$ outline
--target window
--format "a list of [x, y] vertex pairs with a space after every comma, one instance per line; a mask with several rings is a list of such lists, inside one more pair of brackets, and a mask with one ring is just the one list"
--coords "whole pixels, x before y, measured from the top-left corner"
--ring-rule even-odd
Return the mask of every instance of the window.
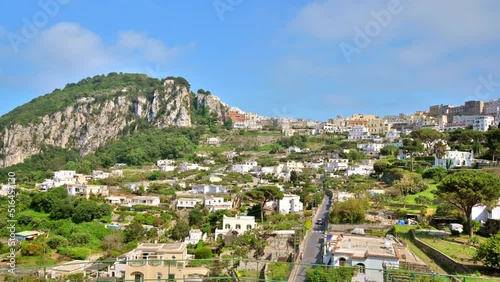
[[358, 263], [357, 265], [359, 272], [360, 273], [364, 274], [366, 273], [365, 269], [365, 265], [362, 263]]
[[176, 256], [174, 254], [172, 257], [172, 260], [175, 260], [176, 258]]
[[230, 224], [226, 224], [225, 227], [225, 229], [231, 229]]
[[346, 266], [347, 264], [347, 260], [344, 258], [340, 258], [339, 261], [339, 266]]
[[248, 224], [247, 226], [247, 230], [251, 230], [252, 229], [252, 225]]
[[240, 224], [236, 224], [236, 229], [239, 230], [241, 229], [241, 225]]
[[168, 277], [168, 281], [175, 281], [175, 274], [169, 274]]
[[162, 278], [162, 274], [163, 273], [159, 272], [157, 274], [157, 279], [159, 282]]

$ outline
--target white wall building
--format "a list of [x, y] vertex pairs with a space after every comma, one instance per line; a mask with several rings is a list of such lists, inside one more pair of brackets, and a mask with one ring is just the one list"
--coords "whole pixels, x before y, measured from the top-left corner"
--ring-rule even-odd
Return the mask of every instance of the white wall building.
[[198, 198], [179, 198], [178, 200], [177, 198], [177, 203], [176, 208], [179, 209], [193, 209], [198, 204], [202, 204], [203, 202], [203, 200]]
[[201, 241], [205, 241], [207, 237], [207, 235], [200, 230], [198, 229], [193, 229], [189, 231], [189, 236], [185, 238], [184, 242], [187, 244], [191, 244], [196, 245], [201, 239]]
[[69, 196], [83, 196], [87, 199], [90, 198], [90, 195], [101, 196], [105, 197], [109, 195], [109, 191], [107, 186], [93, 185], [71, 184], [67, 184], [66, 186], [65, 184]]
[[231, 170], [232, 172], [247, 173], [257, 168], [258, 164], [256, 161], [247, 161], [241, 164], [236, 164], [232, 165]]
[[157, 165], [158, 167], [166, 165], [175, 165], [175, 160], [165, 159], [163, 160], [159, 160], [157, 161]]
[[357, 275], [353, 277], [353, 281], [384, 281], [384, 273], [383, 269], [386, 267], [399, 268], [399, 257], [402, 252], [405, 257], [405, 261], [411, 261], [417, 264], [423, 264], [420, 260], [411, 254], [404, 246], [400, 245], [390, 237], [385, 238], [365, 236], [347, 235], [333, 234], [331, 233], [327, 235], [327, 241], [326, 246], [327, 250], [324, 258], [324, 262], [333, 266], [357, 266], [358, 270]]
[[300, 200], [300, 196], [296, 195], [289, 194], [285, 195], [284, 195], [283, 199], [279, 200], [277, 204], [277, 209], [279, 213], [283, 214], [294, 213], [298, 212], [303, 211], [303, 204]]
[[99, 170], [93, 170], [91, 176], [92, 174], [92, 179], [105, 179], [109, 178], [110, 174], [111, 173], [101, 171]]
[[333, 172], [337, 171], [346, 170], [348, 169], [348, 165], [349, 161], [348, 159], [328, 159], [325, 163], [323, 167], [323, 169], [327, 172]]
[[257, 225], [255, 221], [255, 216], [243, 216], [227, 217], [225, 214], [223, 217], [223, 222], [222, 229], [215, 229], [215, 238], [222, 237], [231, 231], [235, 231], [239, 235], [240, 235], [247, 231], [254, 229]]
[[155, 196], [135, 196], [137, 197], [130, 198], [130, 205], [142, 205], [153, 206], [158, 207], [160, 204], [160, 198]]
[[351, 176], [355, 174], [361, 175], [364, 176], [369, 176], [374, 171], [373, 169], [373, 165], [367, 165], [360, 164], [352, 166], [351, 166], [346, 170], [345, 175], [347, 176]]
[[206, 197], [204, 201], [204, 205], [209, 211], [210, 212], [214, 212], [218, 210], [228, 210], [232, 208], [232, 201], [224, 201], [224, 197]]
[[477, 221], [481, 223], [482, 225], [487, 222], [488, 219], [492, 219], [499, 220], [500, 218], [500, 200], [491, 208], [493, 209], [489, 209], [486, 205], [482, 204], [475, 206], [472, 208], [471, 217], [472, 219]]
[[62, 171], [58, 171], [54, 172], [53, 182], [53, 186], [56, 187], [62, 186], [66, 184], [74, 184], [76, 183], [75, 178], [76, 172], [72, 170], [60, 170]]
[[484, 132], [489, 130], [490, 126], [494, 125], [495, 121], [495, 120], [493, 116], [482, 116], [480, 117], [479, 117], [474, 121], [473, 128], [474, 131], [480, 131]]
[[357, 144], [357, 148], [360, 149], [365, 152], [372, 153], [377, 153], [385, 146], [384, 144], [376, 143], [365, 143], [361, 144]]
[[349, 132], [348, 139], [350, 141], [354, 141], [367, 139], [370, 135], [368, 128], [367, 128], [363, 126], [353, 126]]
[[227, 193], [227, 187], [225, 186], [209, 184], [199, 184], [197, 185], [193, 185], [192, 190], [193, 192], [201, 194], [210, 194], [223, 193]]
[[437, 167], [442, 167], [446, 168], [447, 166], [447, 162], [450, 162], [450, 168], [459, 167], [470, 167], [474, 163], [474, 159], [473, 152], [466, 152], [458, 151], [454, 150], [456, 151], [447, 151], [446, 150], [445, 155], [442, 159], [438, 159], [436, 155], [435, 158], [435, 162], [434, 166]]

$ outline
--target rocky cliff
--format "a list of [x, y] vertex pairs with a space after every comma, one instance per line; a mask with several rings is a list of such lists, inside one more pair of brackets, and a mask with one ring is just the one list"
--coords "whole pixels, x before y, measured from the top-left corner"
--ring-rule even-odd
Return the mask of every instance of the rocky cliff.
[[0, 134], [0, 142], [2, 159], [1, 166], [6, 167], [18, 163], [23, 162], [26, 157], [39, 153], [42, 144], [76, 149], [83, 155], [94, 151], [105, 143], [118, 137], [125, 131], [137, 126], [142, 122], [147, 122], [158, 127], [176, 126], [187, 127], [192, 126], [193, 102], [197, 105], [206, 105], [210, 107], [210, 111], [216, 113], [219, 117], [223, 117], [226, 105], [213, 95], [193, 94], [186, 85], [177, 83], [174, 79], [165, 79], [157, 89], [144, 95], [130, 95], [128, 88], [114, 89], [112, 98], [106, 99], [97, 99], [93, 97], [86, 97], [75, 99], [74, 103], [54, 113], [41, 116], [34, 122], [26, 123], [14, 122], [2, 127]]

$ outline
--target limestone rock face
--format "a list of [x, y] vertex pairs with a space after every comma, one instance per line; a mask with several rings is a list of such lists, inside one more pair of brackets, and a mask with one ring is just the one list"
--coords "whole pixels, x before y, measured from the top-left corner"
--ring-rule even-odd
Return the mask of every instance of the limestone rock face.
[[[120, 90], [120, 96], [101, 101], [91, 98], [82, 98], [75, 100], [75, 104], [59, 112], [41, 117], [41, 122], [34, 124], [10, 124], [0, 134], [0, 152], [3, 156], [0, 165], [4, 167], [10, 166], [24, 161], [26, 157], [39, 153], [42, 145], [46, 144], [66, 148], [74, 148], [84, 155], [92, 152], [109, 141], [117, 138], [125, 129], [135, 126], [139, 120], [144, 120], [158, 127], [166, 127], [171, 126], [188, 127], [192, 126], [191, 117], [191, 105], [193, 97], [188, 88], [168, 79], [164, 81], [162, 89], [148, 95], [136, 97], [130, 97], [125, 89]], [[199, 105], [208, 105], [211, 111], [222, 117], [225, 106], [218, 98], [212, 95], [201, 95], [197, 94], [194, 98]]]

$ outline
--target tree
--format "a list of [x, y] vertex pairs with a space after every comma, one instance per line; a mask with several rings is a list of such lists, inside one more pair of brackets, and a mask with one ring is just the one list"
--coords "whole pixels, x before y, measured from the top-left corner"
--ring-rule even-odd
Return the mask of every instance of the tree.
[[247, 193], [246, 195], [250, 198], [258, 203], [260, 207], [260, 218], [262, 223], [264, 220], [264, 207], [267, 202], [274, 200], [280, 200], [284, 198], [283, 192], [280, 191], [278, 187], [274, 186], [259, 186], [248, 192]]
[[436, 182], [439, 182], [446, 176], [447, 172], [445, 168], [441, 167], [434, 167], [426, 170], [422, 175], [423, 178], [428, 179], [432, 179]]
[[361, 223], [365, 220], [366, 211], [368, 207], [368, 202], [363, 199], [350, 198], [342, 202], [336, 202], [332, 205], [332, 209], [329, 215], [329, 222], [336, 224], [351, 223]]
[[419, 139], [408, 139], [408, 138], [403, 140], [403, 146], [400, 148], [408, 154], [410, 154], [411, 162], [411, 166], [410, 171], [413, 171], [414, 165], [414, 156], [418, 153], [423, 151], [424, 147], [422, 143]]
[[487, 239], [487, 240], [480, 244], [476, 251], [476, 253], [474, 257], [474, 261], [483, 261], [486, 265], [491, 267], [500, 268], [500, 232]]
[[425, 149], [427, 154], [429, 155], [434, 150], [434, 146], [438, 140], [442, 139], [444, 134], [436, 130], [428, 128], [423, 128], [425, 129], [415, 130], [417, 131], [412, 131], [410, 135], [414, 138], [422, 141], [425, 145]]
[[189, 235], [189, 231], [190, 229], [189, 225], [186, 221], [182, 220], [178, 220], [176, 223], [175, 227], [172, 229], [171, 238], [174, 240], [182, 240]]
[[395, 181], [394, 186], [396, 188], [400, 190], [403, 195], [415, 194], [424, 190], [427, 188], [427, 185], [424, 183], [421, 175], [417, 173], [409, 172], [406, 171], [401, 179], [397, 181]]
[[469, 228], [469, 236], [473, 237], [473, 227], [471, 215], [472, 209], [475, 205], [482, 204], [490, 205], [498, 200], [500, 196], [500, 189], [497, 188], [500, 186], [500, 179], [490, 174], [479, 171], [462, 171], [445, 177], [443, 180], [437, 187], [437, 194], [442, 200], [455, 206], [462, 211], [463, 215], [467, 220], [467, 224]]
[[188, 217], [189, 225], [192, 226], [200, 226], [204, 223], [205, 215], [205, 214], [200, 208], [196, 207], [194, 209], [189, 212]]
[[134, 241], [137, 241], [143, 238], [146, 233], [146, 230], [140, 222], [136, 220], [134, 220], [134, 221], [125, 227], [124, 231], [125, 241], [126, 243]]
[[392, 164], [389, 161], [385, 160], [377, 160], [373, 165], [375, 173], [379, 175], [386, 171]]
[[224, 121], [223, 126], [226, 130], [231, 130], [233, 127], [233, 122], [231, 118], [229, 117], [228, 119]]
[[210, 248], [208, 247], [199, 247], [194, 250], [195, 259], [208, 259], [212, 257], [212, 252]]
[[398, 155], [399, 155], [399, 149], [397, 146], [391, 145], [385, 145], [380, 151], [380, 155], [384, 156], [388, 156], [391, 155], [395, 157]]

